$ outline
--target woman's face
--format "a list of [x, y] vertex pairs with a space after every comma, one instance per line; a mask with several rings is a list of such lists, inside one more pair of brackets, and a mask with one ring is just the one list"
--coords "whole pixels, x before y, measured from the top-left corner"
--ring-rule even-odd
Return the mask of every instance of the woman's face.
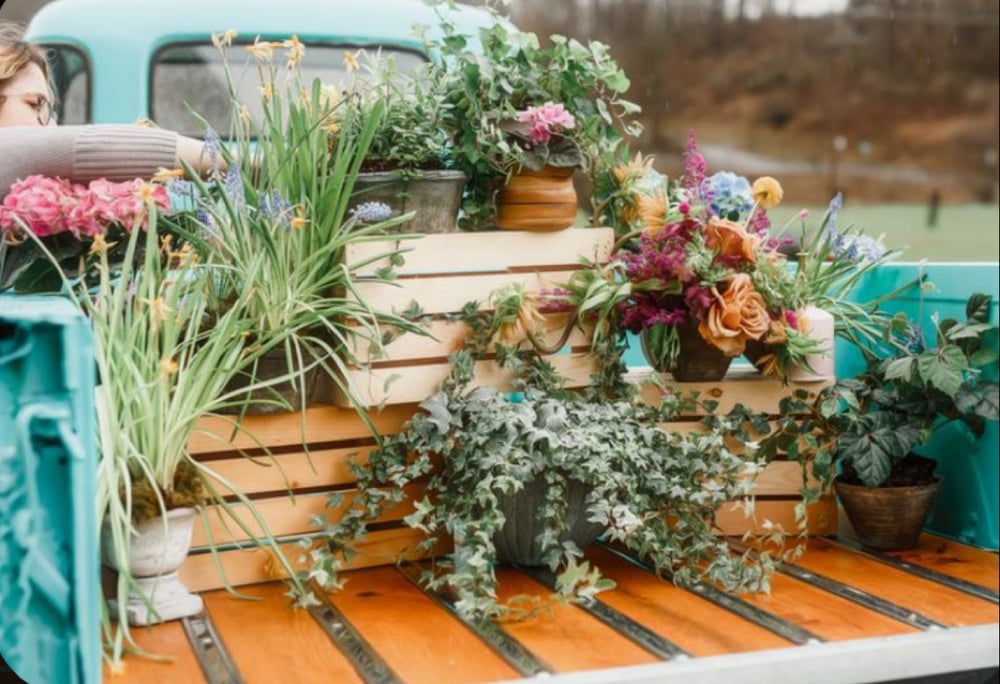
[[51, 112], [51, 103], [49, 87], [42, 69], [36, 64], [30, 63], [0, 87], [0, 126], [28, 126], [53, 125], [55, 120]]

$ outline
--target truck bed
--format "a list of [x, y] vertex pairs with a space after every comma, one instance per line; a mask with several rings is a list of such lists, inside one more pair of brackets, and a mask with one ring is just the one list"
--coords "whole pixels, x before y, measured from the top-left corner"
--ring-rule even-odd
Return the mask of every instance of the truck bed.
[[122, 677], [105, 673], [105, 680], [123, 684], [247, 682], [302, 684], [317, 682], [452, 683], [511, 681], [540, 676], [557, 683], [636, 682], [871, 682], [933, 677], [945, 673], [965, 673], [948, 681], [985, 682], [998, 665], [998, 555], [926, 533], [915, 550], [880, 554], [861, 550], [848, 538], [812, 538], [803, 557], [774, 576], [770, 595], [727, 596], [704, 586], [688, 590], [653, 575], [641, 562], [614, 548], [598, 545], [587, 552], [618, 585], [587, 604], [560, 605], [549, 600], [545, 572], [511, 568], [500, 569], [501, 595], [536, 594], [552, 607], [525, 621], [482, 627], [463, 623], [452, 610], [447, 596], [427, 594], [412, 581], [420, 569], [416, 565], [384, 566], [350, 571], [345, 589], [321, 596], [325, 604], [309, 610], [293, 610], [279, 581], [240, 587], [240, 591], [259, 600], [249, 602], [220, 589], [204, 593], [206, 611], [198, 617], [134, 631], [140, 645], [154, 654], [173, 658], [166, 663], [129, 655]]

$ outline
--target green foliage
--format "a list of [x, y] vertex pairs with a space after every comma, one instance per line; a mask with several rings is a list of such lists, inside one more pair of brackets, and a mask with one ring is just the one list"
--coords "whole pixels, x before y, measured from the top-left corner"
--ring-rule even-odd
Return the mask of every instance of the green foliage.
[[493, 24], [480, 30], [477, 37], [464, 35], [441, 13], [442, 39], [435, 42], [427, 41], [428, 50], [440, 59], [435, 76], [448, 100], [443, 119], [454, 138], [456, 167], [470, 177], [463, 208], [466, 227], [480, 228], [491, 224], [493, 193], [517, 170], [526, 164], [526, 146], [504, 129], [505, 122], [514, 120], [518, 111], [550, 102], [564, 105], [576, 120], [571, 147], [579, 148], [583, 167], [591, 176], [609, 164], [625, 136], [637, 136], [641, 129], [631, 119], [640, 109], [622, 97], [630, 83], [604, 44], [593, 42], [586, 44], [554, 34], [543, 47], [535, 34], [518, 31], [497, 14]]
[[405, 176], [414, 176], [423, 169], [447, 169], [452, 167], [452, 142], [444, 121], [446, 96], [441, 90], [442, 81], [432, 77], [428, 70], [435, 68], [429, 64], [414, 73], [400, 74], [391, 58], [378, 56], [366, 59], [363, 72], [356, 72], [352, 87], [342, 95], [325, 95], [332, 108], [326, 125], [333, 141], [345, 135], [359, 140], [372, 119], [377, 123], [362, 166], [363, 171], [401, 171]]
[[705, 577], [729, 590], [764, 588], [774, 560], [766, 554], [753, 564], [730, 555], [724, 541], [712, 535], [714, 515], [724, 502], [746, 496], [764, 460], [752, 450], [738, 454], [728, 447], [726, 435], [748, 440], [752, 423], [766, 420], [741, 411], [728, 416], [714, 416], [705, 433], [671, 433], [658, 426], [693, 405], [693, 399], [671, 398], [657, 408], [623, 398], [591, 399], [564, 389], [552, 368], [535, 354], [495, 344], [497, 363], [515, 373], [517, 396], [474, 385], [474, 364], [497, 328], [488, 321], [480, 321], [467, 348], [451, 356], [452, 372], [440, 391], [421, 403], [422, 411], [372, 453], [363, 468], [357, 468], [360, 493], [337, 523], [318, 520], [330, 544], [314, 553], [313, 577], [336, 585], [341, 554], [363, 535], [367, 525], [385, 509], [404, 500], [410, 484], [425, 484], [424, 494], [404, 522], [431, 535], [428, 547], [443, 536], [455, 539], [454, 554], [436, 561], [437, 571], [423, 577], [429, 586], [455, 593], [461, 613], [478, 619], [508, 615], [512, 609], [497, 603], [495, 534], [507, 523], [500, 502], [535, 482], [545, 483], [545, 502], [535, 513], [544, 530], [538, 536], [545, 564], [559, 573], [558, 585], [563, 593], [584, 597], [608, 585], [573, 543], [558, 541], [566, 525], [566, 492], [571, 483], [583, 483], [589, 520], [606, 528], [605, 537], [649, 558], [660, 570], [670, 570], [678, 582], [689, 583]]
[[[911, 451], [928, 440], [932, 432], [951, 422], [963, 423], [976, 438], [983, 434], [985, 420], [1000, 419], [997, 383], [983, 379], [982, 368], [996, 362], [996, 325], [987, 321], [990, 297], [976, 292], [968, 299], [964, 323], [951, 318], [936, 322], [935, 345], [924, 347], [918, 330], [899, 317], [886, 323], [881, 347], [870, 352], [866, 371], [856, 378], [841, 381], [820, 393], [811, 403], [801, 392], [783, 401], [777, 430], [764, 441], [762, 448], [772, 455], [781, 449], [799, 460], [813, 459], [816, 476], [827, 485], [835, 473], [825, 466], [836, 461], [867, 486], [875, 487], [891, 482], [896, 468]], [[890, 358], [878, 355], [888, 349], [894, 353]], [[818, 491], [812, 490], [806, 493], [812, 498]]]

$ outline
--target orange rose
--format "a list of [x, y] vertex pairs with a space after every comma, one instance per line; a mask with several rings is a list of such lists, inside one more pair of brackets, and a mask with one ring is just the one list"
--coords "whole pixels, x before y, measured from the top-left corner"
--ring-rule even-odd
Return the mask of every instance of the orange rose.
[[739, 257], [751, 263], [756, 263], [757, 251], [760, 240], [759, 236], [748, 234], [742, 225], [729, 220], [713, 217], [705, 230], [707, 246], [724, 256]]
[[743, 353], [747, 339], [759, 340], [770, 331], [771, 322], [762, 296], [755, 290], [749, 275], [740, 273], [730, 279], [724, 293], [720, 294], [716, 288], [711, 289], [715, 300], [709, 309], [706, 320], [699, 324], [699, 331], [703, 338], [729, 356], [737, 356]]

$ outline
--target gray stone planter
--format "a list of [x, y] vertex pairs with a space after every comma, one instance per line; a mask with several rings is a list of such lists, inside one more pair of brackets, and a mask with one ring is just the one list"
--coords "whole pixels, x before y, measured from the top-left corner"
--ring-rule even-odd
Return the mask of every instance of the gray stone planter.
[[416, 213], [415, 218], [399, 227], [400, 232], [425, 233], [444, 233], [457, 231], [457, 219], [463, 189], [467, 179], [463, 172], [443, 170], [422, 171], [416, 178], [404, 179], [399, 172], [379, 172], [359, 174], [355, 186], [352, 208], [364, 203], [375, 201], [389, 205], [394, 217], [412, 211]]

